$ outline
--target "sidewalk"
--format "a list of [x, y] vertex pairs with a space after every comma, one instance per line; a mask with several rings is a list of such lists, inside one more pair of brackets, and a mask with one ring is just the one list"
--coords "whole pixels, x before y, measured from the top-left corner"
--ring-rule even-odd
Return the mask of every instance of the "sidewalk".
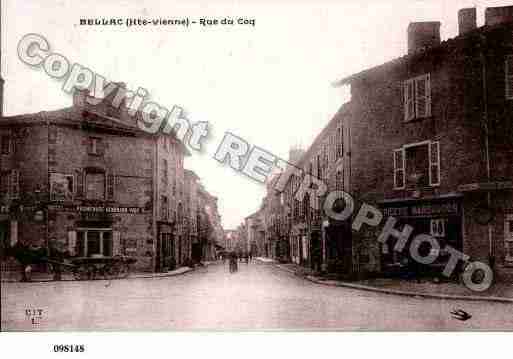
[[[180, 268], [170, 271], [162, 273], [142, 272], [133, 272], [129, 274], [127, 278], [119, 278], [120, 279], [152, 278], [157, 278], [175, 276], [187, 273], [195, 270], [194, 268], [186, 267], [180, 267]], [[53, 274], [47, 273], [41, 273], [33, 272], [31, 282], [37, 283], [38, 282], [49, 282], [53, 281]], [[1, 282], [20, 282], [21, 274], [18, 272], [2, 272]], [[61, 281], [74, 281], [73, 275], [70, 273], [63, 273], [61, 277]], [[99, 275], [98, 280], [108, 280]], [[204, 265], [212, 264], [210, 262]], [[119, 279], [114, 277], [114, 281], [115, 280]]]
[[482, 300], [504, 302], [509, 302], [513, 303], [513, 283], [498, 283], [488, 290], [484, 292], [475, 292], [458, 283], [452, 282], [446, 282], [436, 283], [427, 279], [422, 279], [418, 284], [416, 280], [408, 280], [381, 278], [348, 282], [324, 278], [320, 276], [314, 275], [310, 269], [302, 267], [296, 264], [280, 264], [276, 263], [275, 266], [281, 269], [302, 277], [319, 284], [344, 287], [390, 294], [420, 297], [446, 299], [473, 300]]

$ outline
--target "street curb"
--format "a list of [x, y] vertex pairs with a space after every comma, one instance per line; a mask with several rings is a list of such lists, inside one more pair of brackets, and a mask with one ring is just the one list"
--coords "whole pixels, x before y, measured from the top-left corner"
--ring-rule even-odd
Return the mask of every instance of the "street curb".
[[[182, 275], [189, 273], [196, 270], [196, 268], [192, 268], [188, 267], [188, 269], [178, 273], [174, 273], [155, 275], [155, 273], [141, 274], [136, 274], [132, 276], [125, 278], [120, 278], [106, 279], [102, 278], [98, 279], [94, 279], [93, 281], [98, 281], [105, 280], [103, 281], [116, 280], [124, 280], [150, 278], [164, 278]], [[27, 284], [36, 283], [60, 282], [86, 282], [84, 281], [79, 281], [72, 279], [63, 279], [58, 281], [51, 279], [47, 279], [43, 280], [33, 280], [29, 282], [21, 282], [17, 280], [1, 280], [1, 283], [29, 283]], [[210, 265], [209, 263], [204, 266]]]
[[[420, 292], [400, 291], [402, 290], [389, 289], [344, 282], [329, 283], [325, 281], [316, 278], [312, 276], [302, 276], [302, 277], [314, 283], [324, 285], [338, 287], [344, 287], [361, 290], [386, 294], [414, 297], [437, 299], [459, 300], [478, 301], [498, 302], [503, 303], [513, 303], [513, 299], [501, 297], [489, 297], [441, 294], [433, 294]], [[297, 275], [296, 271], [275, 263], [275, 267], [293, 274]]]

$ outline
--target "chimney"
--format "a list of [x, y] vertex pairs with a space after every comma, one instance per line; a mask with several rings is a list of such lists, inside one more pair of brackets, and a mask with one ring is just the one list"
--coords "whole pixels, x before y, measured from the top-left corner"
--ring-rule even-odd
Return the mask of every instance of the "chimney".
[[440, 38], [440, 30], [441, 22], [414, 22], [409, 24], [408, 29], [408, 54], [414, 53], [420, 50], [439, 45], [441, 41]]
[[297, 165], [301, 159], [302, 156], [304, 155], [305, 151], [299, 148], [291, 148], [289, 151], [289, 158], [288, 162], [294, 165]]
[[458, 10], [458, 15], [459, 35], [463, 35], [477, 28], [476, 13], [476, 8], [465, 8]]
[[485, 13], [485, 25], [490, 26], [513, 21], [513, 6], [506, 6], [502, 7], [494, 7], [486, 8]]

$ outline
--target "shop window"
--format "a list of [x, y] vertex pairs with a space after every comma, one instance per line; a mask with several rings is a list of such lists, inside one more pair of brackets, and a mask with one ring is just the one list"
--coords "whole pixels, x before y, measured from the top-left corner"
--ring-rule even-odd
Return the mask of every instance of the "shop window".
[[92, 200], [105, 200], [105, 173], [86, 173], [86, 198]]
[[505, 96], [507, 100], [513, 100], [513, 55], [510, 55], [506, 57], [505, 64]]
[[103, 256], [112, 256], [113, 252], [112, 232], [109, 230], [102, 230], [89, 229], [85, 230], [81, 230], [77, 231], [76, 249], [75, 253], [80, 257]]
[[404, 107], [404, 121], [407, 122], [416, 119], [426, 118], [431, 116], [431, 96], [430, 75], [426, 74], [408, 80], [403, 83]]

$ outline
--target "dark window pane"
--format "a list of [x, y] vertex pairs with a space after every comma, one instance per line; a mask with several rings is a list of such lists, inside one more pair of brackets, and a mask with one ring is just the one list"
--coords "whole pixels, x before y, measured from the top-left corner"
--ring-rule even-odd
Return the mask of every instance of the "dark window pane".
[[92, 231], [87, 233], [87, 239], [88, 255], [89, 257], [96, 254], [101, 254], [100, 249], [100, 233], [95, 231]]

